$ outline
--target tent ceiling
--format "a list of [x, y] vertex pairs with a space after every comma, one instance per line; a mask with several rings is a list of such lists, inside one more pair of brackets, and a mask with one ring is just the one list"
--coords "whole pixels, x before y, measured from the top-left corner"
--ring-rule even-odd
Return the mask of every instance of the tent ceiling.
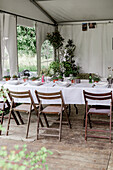
[[88, 21], [109, 20], [113, 20], [113, 0], [34, 0], [37, 4], [41, 6], [57, 23], [63, 22], [82, 21]]

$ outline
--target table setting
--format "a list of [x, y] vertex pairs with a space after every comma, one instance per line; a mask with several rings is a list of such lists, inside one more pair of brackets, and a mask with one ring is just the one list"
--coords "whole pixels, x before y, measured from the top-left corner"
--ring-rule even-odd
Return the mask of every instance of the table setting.
[[[79, 81], [79, 83], [76, 82], [76, 80], [73, 84], [69, 78], [65, 78], [65, 80], [63, 81], [57, 81], [53, 82], [52, 79], [49, 79], [49, 81], [46, 81], [42, 82], [41, 78], [33, 81], [30, 79], [26, 79], [28, 80], [24, 82], [22, 78], [20, 78], [16, 80], [11, 80], [13, 79], [6, 81], [0, 81], [0, 86], [4, 85], [4, 88], [12, 89], [16, 91], [21, 91], [30, 90], [32, 94], [35, 101], [36, 101], [35, 94], [35, 90], [37, 90], [41, 92], [45, 92], [49, 93], [53, 92], [57, 92], [61, 90], [62, 90], [63, 96], [64, 96], [64, 100], [66, 104], [84, 104], [83, 90], [87, 90], [86, 91], [98, 93], [112, 91], [113, 87], [111, 83], [110, 85], [109, 82], [105, 80], [103, 81], [89, 83], [89, 81], [87, 80]], [[45, 76], [45, 80], [47, 80], [46, 78]]]

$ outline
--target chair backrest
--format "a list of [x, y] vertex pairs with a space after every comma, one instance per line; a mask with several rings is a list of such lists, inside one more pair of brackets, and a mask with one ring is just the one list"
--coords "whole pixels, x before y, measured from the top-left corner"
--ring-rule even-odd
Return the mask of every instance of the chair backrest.
[[103, 93], [94, 93], [86, 92], [84, 89], [83, 91], [85, 102], [85, 103], [88, 102], [88, 98], [90, 100], [111, 100], [112, 102], [112, 90], [111, 92]]
[[[12, 91], [8, 89], [8, 95], [11, 101], [15, 102], [15, 99], [28, 99], [26, 98], [30, 99], [30, 103], [34, 103], [30, 90], [26, 91], [19, 92], [15, 91]], [[26, 102], [25, 101], [25, 103], [26, 103]]]
[[42, 100], [54, 100], [61, 99], [61, 101], [62, 105], [66, 104], [64, 102], [63, 96], [61, 91], [57, 92], [50, 93], [38, 92], [36, 89], [35, 92], [37, 99], [39, 103], [40, 104]]

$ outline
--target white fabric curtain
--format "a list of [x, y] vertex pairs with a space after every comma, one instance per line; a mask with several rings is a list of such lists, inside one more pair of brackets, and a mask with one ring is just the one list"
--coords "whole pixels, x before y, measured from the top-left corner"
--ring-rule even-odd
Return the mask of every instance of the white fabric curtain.
[[36, 37], [37, 51], [37, 63], [38, 71], [38, 75], [40, 75], [41, 65], [41, 47], [43, 43], [46, 39], [47, 33], [51, 33], [55, 31], [55, 27], [50, 25], [45, 24], [37, 22], [35, 26], [36, 32]]
[[86, 31], [82, 31], [82, 25], [69, 25], [59, 26], [59, 30], [61, 34], [67, 42], [68, 39], [72, 39], [76, 46], [75, 54], [75, 58], [76, 64], [80, 64], [78, 65], [82, 67], [81, 68], [82, 72], [91, 73], [97, 73], [101, 76], [103, 77], [107, 77], [108, 75], [108, 67], [111, 67], [113, 70], [113, 53], [112, 46], [113, 28], [113, 23], [98, 23], [96, 28], [94, 29], [89, 29]]
[[16, 21], [16, 17], [12, 15], [5, 14], [4, 31], [4, 35], [8, 37], [8, 40], [6, 42], [6, 47], [8, 51], [9, 56], [10, 72], [10, 76], [14, 76], [13, 75], [18, 73], [18, 66], [17, 51], [17, 39], [16, 32], [17, 26]]
[[0, 81], [2, 78], [2, 61], [3, 47], [3, 13], [0, 13]]
[[[6, 55], [8, 55], [9, 59], [9, 64], [10, 76], [11, 76], [18, 73], [17, 50], [17, 46], [16, 29], [16, 17], [12, 15], [1, 13], [0, 14], [0, 24], [1, 22], [0, 26], [1, 42], [1, 49], [2, 63], [1, 61], [2, 65], [2, 75], [1, 74], [0, 72], [0, 76], [2, 76], [6, 75], [8, 73], [6, 72], [8, 68], [4, 68], [6, 67], [5, 62]], [[8, 54], [5, 53], [7, 52]]]

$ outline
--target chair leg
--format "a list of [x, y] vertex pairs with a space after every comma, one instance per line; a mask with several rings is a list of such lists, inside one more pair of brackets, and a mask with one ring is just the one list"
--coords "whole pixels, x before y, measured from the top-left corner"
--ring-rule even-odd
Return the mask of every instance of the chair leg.
[[86, 113], [85, 126], [85, 139], [87, 142], [87, 113]]
[[39, 123], [41, 119], [40, 120], [40, 116], [38, 112], [37, 119], [37, 141], [39, 138]]
[[69, 112], [68, 110], [68, 116], [70, 116], [71, 112], [71, 105], [69, 104], [68, 106], [69, 110], [68, 108]]
[[43, 113], [44, 118], [46, 123], [46, 125], [49, 129], [49, 124], [47, 120], [46, 114]]
[[[85, 121], [86, 121], [86, 111], [85, 111], [85, 113], [84, 113], [83, 127], [85, 127]], [[91, 129], [92, 128], [92, 124], [91, 124], [90, 115], [88, 114], [88, 120], [89, 120], [89, 124]], [[85, 109], [86, 110], [86, 109]]]
[[111, 119], [111, 113], [110, 116], [110, 144], [111, 142], [111, 129], [112, 119], [111, 121], [112, 117]]
[[31, 110], [28, 115], [28, 116], [27, 129], [26, 138], [28, 138], [29, 128], [31, 116]]
[[[1, 126], [3, 123], [4, 115], [4, 111], [3, 111], [1, 119]], [[2, 131], [1, 129], [0, 132], [0, 136], [2, 132]]]
[[60, 115], [60, 119], [59, 132], [59, 141], [61, 141], [61, 137], [62, 129], [62, 112]]
[[88, 113], [88, 117], [90, 128], [92, 128], [91, 120], [90, 119], [90, 115]]
[[7, 130], [6, 134], [8, 137], [9, 130], [10, 122], [12, 111], [10, 111], [8, 121]]
[[19, 112], [20, 111], [16, 111], [16, 112], [21, 123], [22, 124], [24, 124], [24, 122]]
[[85, 110], [83, 122], [83, 127], [85, 127], [86, 116], [86, 112]]
[[65, 112], [68, 124], [70, 128], [72, 128], [71, 125], [67, 111], [68, 110], [63, 111]]
[[14, 111], [12, 111], [12, 115], [17, 125], [21, 125], [20, 124], [15, 114], [14, 115]]
[[74, 106], [76, 110], [76, 114], [78, 114], [78, 109], [75, 103]]
[[39, 116], [39, 121], [41, 125], [41, 127], [44, 127], [43, 123], [40, 117]]

